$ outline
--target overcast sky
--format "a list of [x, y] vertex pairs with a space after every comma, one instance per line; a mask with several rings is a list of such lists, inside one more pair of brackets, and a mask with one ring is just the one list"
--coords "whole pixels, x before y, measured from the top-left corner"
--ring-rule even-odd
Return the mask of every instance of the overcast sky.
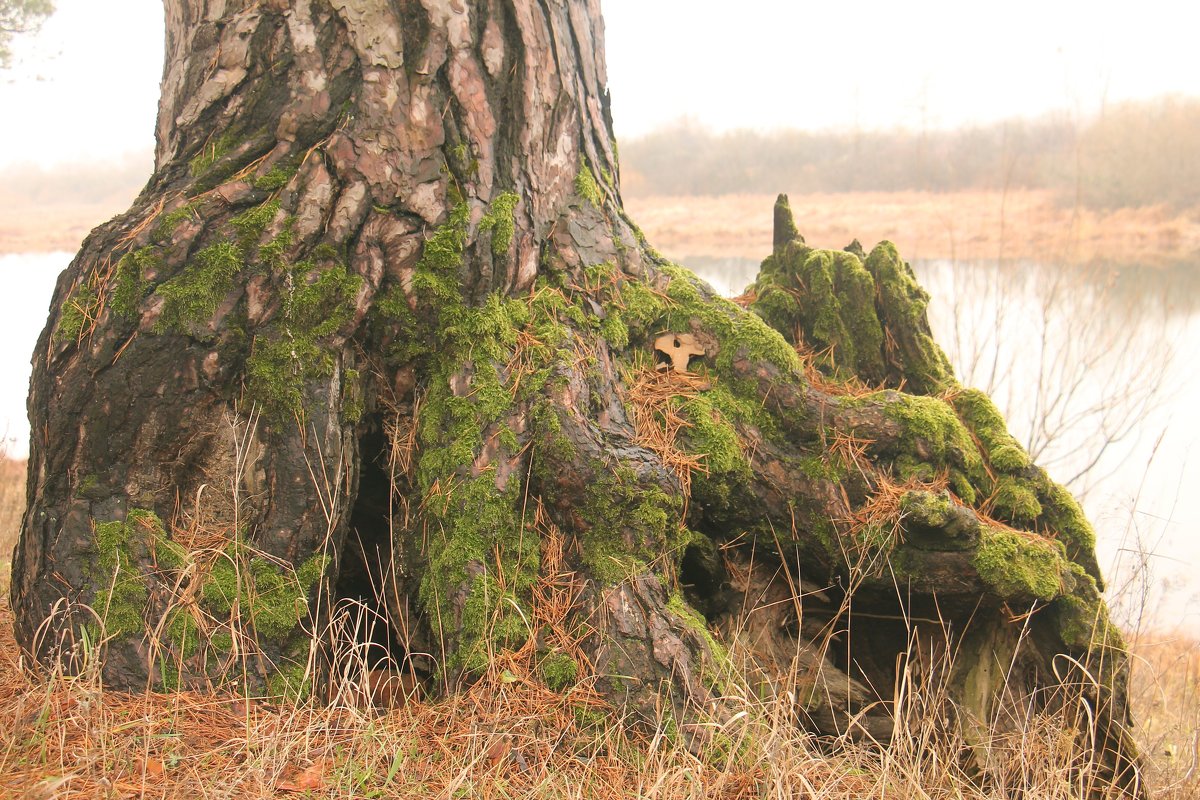
[[[1062, 0], [909, 0], [802, 2], [794, 0], [606, 0], [608, 59], [618, 137], [633, 136], [686, 117], [717, 128], [830, 128], [945, 127], [1063, 109], [1089, 114], [1105, 102], [1177, 92], [1200, 95], [1200, 59], [1195, 44], [1200, 5], [1190, 0], [1144, 0], [1140, 3]], [[58, 10], [37, 36], [18, 43], [19, 67], [0, 75], [0, 163], [86, 160], [150, 149], [162, 58], [161, 0], [58, 0]]]

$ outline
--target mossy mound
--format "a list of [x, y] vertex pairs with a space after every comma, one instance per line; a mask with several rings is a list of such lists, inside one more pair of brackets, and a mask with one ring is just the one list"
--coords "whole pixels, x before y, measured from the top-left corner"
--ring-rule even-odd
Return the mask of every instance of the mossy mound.
[[855, 378], [869, 386], [900, 388], [919, 394], [935, 394], [954, 385], [953, 373], [944, 354], [932, 339], [926, 316], [929, 295], [919, 286], [912, 270], [890, 242], [882, 242], [865, 258], [857, 241], [843, 251], [810, 248], [799, 233], [785, 195], [776, 200], [774, 251], [764, 262], [752, 289], [752, 310], [777, 330], [791, 343], [809, 352], [815, 363], [829, 376], [841, 379]]

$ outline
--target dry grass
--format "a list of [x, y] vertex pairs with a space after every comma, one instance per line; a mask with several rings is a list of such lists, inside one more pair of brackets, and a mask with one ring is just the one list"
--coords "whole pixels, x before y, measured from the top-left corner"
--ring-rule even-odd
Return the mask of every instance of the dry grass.
[[1146, 634], [1131, 642], [1133, 661], [1130, 690], [1135, 702], [1135, 720], [1138, 724], [1138, 739], [1146, 758], [1147, 777], [1151, 785], [1159, 788], [1161, 798], [1200, 798], [1200, 644], [1193, 637]]
[[[728, 699], [739, 711], [728, 723], [711, 722], [718, 734], [696, 753], [683, 745], [667, 719], [649, 728], [629, 725], [600, 704], [584, 685], [564, 695], [547, 690], [527, 670], [523, 659], [498, 660], [486, 678], [469, 690], [438, 702], [415, 702], [387, 711], [366, 710], [348, 705], [279, 704], [257, 698], [197, 693], [127, 693], [104, 690], [93, 675], [28, 677], [18, 664], [7, 604], [0, 607], [0, 714], [10, 722], [0, 733], [0, 791], [30, 798], [150, 797], [626, 798], [959, 798], [963, 800], [1033, 797], [1055, 800], [1081, 796], [1069, 732], [1052, 719], [1039, 719], [1018, 737], [999, 738], [988, 746], [985, 759], [996, 782], [980, 789], [960, 766], [965, 748], [959, 731], [922, 720], [938, 702], [913, 693], [898, 718], [896, 739], [887, 748], [844, 742], [835, 750], [796, 728], [785, 700]], [[1180, 790], [1159, 797], [1187, 798]]]
[[[39, 798], [151, 797], [614, 798], [914, 798], [1067, 800], [1081, 796], [1083, 782], [1069, 724], [1054, 718], [1033, 719], [1017, 736], [998, 737], [973, 751], [989, 777], [981, 785], [964, 765], [965, 737], [954, 725], [929, 725], [943, 702], [934, 681], [903, 687], [891, 745], [821, 741], [799, 729], [786, 692], [764, 699], [731, 685], [724, 714], [710, 722], [704, 745], [686, 746], [666, 713], [657, 726], [631, 725], [600, 700], [566, 612], [575, 602], [578, 580], [563, 568], [558, 532], [534, 509], [543, 543], [543, 578], [537, 587], [534, 613], [553, 633], [553, 646], [576, 660], [582, 679], [566, 693], [551, 691], [539, 680], [536, 647], [494, 657], [486, 676], [470, 689], [439, 701], [413, 700], [396, 708], [374, 708], [362, 700], [367, 664], [348, 665], [329, 705], [278, 702], [267, 698], [216, 692], [116, 692], [101, 686], [93, 660], [79, 676], [35, 673], [18, 655], [7, 598], [0, 601], [0, 734], [0, 796]], [[1200, 643], [1181, 639], [1147, 638], [1135, 644], [1138, 657], [1133, 693], [1150, 780], [1161, 800], [1192, 798], [1200, 790], [1196, 746], [1200, 731]], [[23, 464], [9, 462], [0, 487], [10, 547], [24, 478]], [[894, 501], [850, 522], [868, 524], [894, 518]], [[850, 460], [862, 442], [844, 442]]]
[[22, 515], [25, 505], [25, 493], [26, 461], [9, 459], [0, 454], [0, 595], [7, 596], [8, 593], [12, 554], [17, 541]]
[[685, 497], [689, 494], [692, 472], [707, 473], [704, 456], [687, 452], [681, 449], [677, 440], [679, 435], [691, 425], [680, 411], [681, 402], [696, 396], [711, 383], [705, 376], [662, 369], [646, 364], [626, 376], [625, 385], [629, 386], [629, 399], [632, 406], [638, 444], [657, 454], [665, 466], [677, 475]]
[[[1195, 212], [1176, 212], [1160, 206], [1102, 211], [1061, 207], [1051, 191], [1020, 190], [1005, 194], [997, 191], [931, 192], [873, 192], [791, 195], [789, 199], [800, 230], [813, 246], [841, 249], [856, 237], [868, 249], [882, 239], [894, 242], [906, 259], [1026, 259], [1065, 264], [1169, 264], [1192, 258], [1200, 248], [1200, 216]], [[771, 252], [773, 195], [742, 194], [718, 196], [639, 196], [626, 198], [626, 207], [658, 250], [675, 259], [699, 256], [761, 260]]]

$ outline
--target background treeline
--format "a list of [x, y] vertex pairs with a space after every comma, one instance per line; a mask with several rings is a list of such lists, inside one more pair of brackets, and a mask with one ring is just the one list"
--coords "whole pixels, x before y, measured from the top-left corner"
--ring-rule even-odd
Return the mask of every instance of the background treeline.
[[1067, 201], [1102, 208], [1166, 204], [1179, 209], [1200, 205], [1200, 99], [1167, 97], [1109, 106], [1099, 115], [1081, 122], [1062, 114], [952, 130], [831, 131], [823, 132], [788, 130], [765, 133], [745, 130], [716, 134], [686, 121], [640, 138], [620, 142], [625, 194], [710, 195], [749, 192], [951, 191], [973, 189], [1054, 189]]
[[[1109, 208], [1165, 204], [1180, 210], [1200, 206], [1200, 98], [1167, 97], [1108, 106], [1102, 113], [1080, 122], [1062, 114], [950, 130], [824, 131], [787, 130], [768, 132], [741, 130], [718, 134], [686, 121], [645, 136], [621, 141], [622, 184], [625, 195], [715, 195], [737, 193], [1052, 189], [1064, 203]], [[0, 170], [0, 206], [52, 206], [64, 203], [103, 203], [122, 208], [137, 194], [150, 174], [153, 157], [147, 152], [116, 160], [50, 167], [17, 166]]]

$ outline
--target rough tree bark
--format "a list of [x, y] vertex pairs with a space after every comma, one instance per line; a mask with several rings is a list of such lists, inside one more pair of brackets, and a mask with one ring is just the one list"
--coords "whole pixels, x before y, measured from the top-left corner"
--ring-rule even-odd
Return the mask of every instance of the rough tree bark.
[[[1015, 697], [1048, 709], [1080, 704], [1088, 740], [1122, 786], [1133, 786], [1123, 645], [1106, 620], [1091, 530], [1072, 498], [1029, 461], [985, 396], [958, 386], [925, 321], [926, 297], [891, 244], [833, 252], [807, 248], [782, 197], [773, 251], [740, 307], [658, 256], [622, 210], [597, 0], [166, 0], [167, 46], [154, 175], [130, 211], [94, 231], [61, 279], [33, 364], [28, 507], [13, 568], [18, 640], [40, 660], [72, 660], [102, 646], [104, 679], [114, 686], [245, 682], [297, 691], [311, 685], [308, 642], [347, 597], [376, 603], [390, 633], [382, 645], [441, 690], [477, 675], [497, 652], [525, 647], [554, 686], [586, 679], [615, 703], [652, 715], [662, 699], [681, 722], [714, 712], [736, 662], [752, 677], [797, 686], [797, 720], [822, 732], [889, 737], [900, 677], [942, 682], [970, 731], [1005, 727]], [[688, 372], [668, 369], [653, 344], [661, 333], [690, 338]]]

